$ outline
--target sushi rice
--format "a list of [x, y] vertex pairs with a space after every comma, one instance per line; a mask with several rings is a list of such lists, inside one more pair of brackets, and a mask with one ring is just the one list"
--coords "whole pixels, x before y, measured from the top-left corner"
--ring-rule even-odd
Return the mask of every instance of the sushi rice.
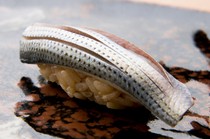
[[39, 69], [40, 67], [40, 72], [48, 81], [55, 82], [60, 85], [65, 92], [72, 98], [74, 97], [80, 99], [84, 99], [82, 100], [88, 99], [102, 105], [106, 105], [108, 108], [117, 109], [122, 109], [130, 107], [137, 107], [141, 105], [132, 97], [128, 94], [123, 92], [112, 85], [111, 84], [107, 84], [107, 82], [102, 79], [93, 76], [83, 72], [77, 71], [77, 70], [66, 67], [56, 65], [46, 64], [38, 64]]

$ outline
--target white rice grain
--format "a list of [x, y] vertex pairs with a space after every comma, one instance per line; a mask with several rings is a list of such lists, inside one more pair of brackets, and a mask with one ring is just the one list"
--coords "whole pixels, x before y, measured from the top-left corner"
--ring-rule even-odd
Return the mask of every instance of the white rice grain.
[[71, 98], [74, 97], [80, 99], [84, 99], [82, 100], [88, 99], [102, 105], [106, 105], [108, 108], [117, 109], [123, 109], [127, 107], [134, 107], [139, 106], [139, 103], [138, 103], [129, 95], [117, 89], [113, 86], [111, 84], [107, 84], [106, 82], [101, 79], [99, 79], [81, 72], [68, 68], [60, 66], [53, 65], [47, 64], [38, 64], [39, 69], [40, 67], [40, 72], [47, 80], [58, 83]]

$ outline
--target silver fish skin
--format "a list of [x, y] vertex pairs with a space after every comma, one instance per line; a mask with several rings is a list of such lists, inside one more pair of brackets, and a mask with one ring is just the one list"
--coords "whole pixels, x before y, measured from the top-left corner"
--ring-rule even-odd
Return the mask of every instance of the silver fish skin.
[[112, 37], [113, 38], [108, 37], [110, 34], [91, 29], [67, 26], [58, 26], [43, 24], [35, 24], [30, 26], [23, 32], [23, 36], [20, 42], [20, 58], [23, 63], [27, 63], [36, 64], [41, 63], [59, 65], [64, 66], [88, 73], [105, 80], [112, 84], [124, 92], [132, 96], [148, 109], [155, 116], [172, 126], [175, 126], [183, 116], [186, 111], [194, 104], [190, 93], [187, 87], [182, 83], [177, 80], [163, 69], [163, 67], [150, 56], [142, 50], [136, 47], [140, 53], [136, 53], [127, 49], [116, 41], [121, 39], [120, 38]]

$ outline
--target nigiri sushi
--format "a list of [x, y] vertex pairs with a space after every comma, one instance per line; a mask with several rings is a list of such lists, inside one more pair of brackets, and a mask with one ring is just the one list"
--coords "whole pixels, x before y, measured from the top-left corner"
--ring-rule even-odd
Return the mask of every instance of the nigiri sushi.
[[116, 36], [106, 32], [94, 29], [68, 26], [59, 26], [44, 24], [35, 24], [28, 27], [23, 33], [20, 43], [20, 60], [24, 63], [37, 64], [43, 77], [52, 82], [57, 82], [69, 96], [81, 99], [94, 101], [99, 104], [108, 106], [108, 108], [119, 109], [131, 107], [135, 107], [142, 105], [152, 112], [151, 113], [171, 126], [175, 126], [189, 108], [194, 104], [190, 93], [187, 87], [182, 83], [177, 80], [171, 75], [157, 62], [148, 54], [134, 45]]

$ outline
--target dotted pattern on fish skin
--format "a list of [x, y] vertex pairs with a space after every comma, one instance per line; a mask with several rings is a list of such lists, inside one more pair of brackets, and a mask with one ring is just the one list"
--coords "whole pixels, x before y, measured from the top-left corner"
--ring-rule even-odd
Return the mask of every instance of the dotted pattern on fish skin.
[[[50, 29], [44, 29], [44, 32], [43, 29], [39, 27], [38, 29], [36, 28], [33, 29], [30, 33], [26, 34], [24, 35], [28, 36], [28, 34], [30, 34], [29, 38], [30, 37], [48, 37], [49, 34], [49, 37], [57, 38], [63, 40], [76, 43], [76, 44], [86, 48], [89, 49], [90, 49], [96, 53], [98, 53], [102, 56], [107, 59], [112, 63], [125, 72], [135, 72], [135, 70], [133, 70], [138, 68], [133, 64], [129, 63], [129, 60], [122, 60], [126, 58], [124, 57], [119, 57], [118, 54], [110, 49], [109, 49], [98, 42], [95, 42], [95, 41], [83, 36], [78, 35], [73, 33], [66, 32], [59, 29], [55, 29], [53, 32], [53, 29], [49, 28]], [[138, 79], [142, 77], [143, 76], [147, 76], [147, 74], [145, 74], [142, 72], [138, 72], [138, 73], [133, 74], [137, 76], [136, 79]], [[149, 88], [154, 87], [156, 91], [158, 89], [154, 82], [150, 84]], [[148, 65], [146, 68], [149, 73], [151, 73], [156, 71], [154, 70], [149, 70], [149, 69]], [[146, 65], [145, 61], [142, 65], [146, 66]], [[147, 82], [151, 82], [148, 78]], [[142, 67], [140, 67], [139, 70], [142, 70]], [[139, 63], [144, 61], [140, 60], [142, 61], [138, 61]], [[141, 79], [138, 81], [141, 82]], [[72, 37], [70, 36], [71, 34], [72, 36]], [[56, 33], [59, 32], [58, 34]], [[152, 73], [154, 74], [156, 73]], [[138, 75], [139, 74], [141, 75]]]
[[[118, 53], [118, 54], [122, 56], [126, 59], [131, 61], [136, 65], [137, 65], [148, 75], [155, 75], [159, 74], [158, 72], [154, 70], [143, 60], [135, 55], [135, 54], [128, 51], [124, 48], [121, 46], [120, 46], [106, 37], [94, 31], [83, 28], [75, 27], [71, 27], [77, 29], [82, 32], [87, 34], [96, 39], [102, 43], [103, 43], [111, 49]], [[163, 78], [164, 77], [158, 76], [149, 76], [149, 77], [153, 82], [153, 83], [158, 85], [156, 86], [162, 86], [157, 84], [159, 84], [158, 80], [159, 81], [161, 81], [161, 83], [167, 85], [165, 86], [169, 86], [167, 89], [165, 88], [160, 87], [160, 89], [164, 92], [169, 92], [171, 86], [168, 81]], [[153, 93], [153, 90], [149, 91], [151, 92], [150, 95], [154, 97], [155, 99], [155, 97], [163, 100], [165, 96], [165, 94], [160, 92], [158, 93]], [[144, 65], [145, 66], [147, 71], [146, 72], [144, 67], [143, 69], [142, 66], [140, 65]], [[165, 107], [164, 105], [161, 106]], [[159, 91], [161, 90], [156, 90]], [[175, 104], [170, 104], [173, 105]], [[139, 64], [140, 62], [141, 64]], [[141, 76], [140, 78], [142, 78]], [[158, 100], [157, 98], [156, 100]], [[156, 78], [153, 78], [154, 77]]]
[[[42, 38], [49, 39], [61, 42], [61, 41], [72, 42], [71, 38], [76, 42], [73, 42], [80, 47], [82, 47], [97, 53], [105, 59], [107, 59], [121, 70], [127, 74], [128, 73], [137, 82], [146, 88], [146, 89], [151, 97], [157, 102], [159, 102], [159, 105], [170, 115], [174, 115], [175, 118], [179, 120], [182, 116], [185, 111], [191, 106], [189, 105], [185, 105], [185, 108], [180, 108], [180, 105], [176, 105], [177, 103], [176, 99], [172, 101], [169, 101], [173, 98], [178, 96], [179, 97], [183, 95], [180, 92], [178, 95], [174, 95], [176, 90], [175, 90], [169, 86], [165, 85], [162, 80], [159, 79], [160, 75], [154, 76], [158, 72], [150, 67], [147, 62], [147, 66], [146, 66], [141, 62], [145, 62], [146, 61], [139, 62], [142, 66], [138, 67], [138, 63], [132, 62], [128, 59], [112, 49], [110, 49], [110, 46], [105, 46], [91, 37], [91, 35], [87, 35], [91, 38], [88, 38], [84, 36], [66, 31], [62, 29], [57, 28], [54, 26], [46, 27], [48, 26], [32, 26], [28, 28], [27, 28], [25, 32], [24, 33], [27, 39], [37, 39]], [[99, 49], [102, 47], [108, 50], [108, 56], [105, 54], [103, 49]], [[183, 104], [186, 99], [179, 99]], [[114, 54], [116, 57], [112, 59], [108, 59], [113, 56]], [[123, 62], [127, 62], [126, 66], [125, 67]], [[172, 93], [172, 95], [167, 95], [168, 92]], [[95, 42], [93, 45], [89, 45], [93, 42]], [[71, 34], [76, 35], [72, 37], [73, 36], [69, 35]], [[146, 105], [148, 103], [144, 102], [142, 102]], [[33, 37], [27, 37], [27, 35], [31, 36]], [[191, 96], [185, 95], [189, 98]], [[75, 36], [78, 36], [75, 40]], [[133, 57], [134, 56], [134, 60], [135, 59], [134, 55], [131, 55]], [[41, 35], [39, 36], [37, 38], [37, 35]], [[166, 96], [163, 95], [166, 93]], [[148, 75], [151, 74], [152, 76]], [[90, 47], [87, 46], [92, 46]], [[134, 96], [137, 97], [139, 96]]]
[[[103, 57], [104, 57], [110, 61], [112, 63], [118, 66], [118, 68], [126, 70], [129, 65], [128, 66], [128, 62], [125, 61], [121, 58], [119, 62], [114, 59], [120, 59], [117, 54], [110, 50], [102, 44], [86, 37], [69, 32], [58, 29], [53, 29], [49, 28], [37, 27], [39, 28], [35, 28], [26, 34], [24, 34], [24, 36], [31, 37], [46, 37], [58, 39], [73, 43], [90, 50], [96, 53], [97, 53]], [[30, 35], [30, 36], [28, 35], [29, 33]]]
[[[126, 75], [119, 71], [119, 69], [111, 70], [109, 75], [103, 75], [111, 68], [107, 64], [102, 61], [98, 60], [91, 60], [92, 56], [87, 54], [83, 55], [82, 57], [83, 51], [79, 56], [80, 51], [73, 48], [57, 42], [46, 40], [24, 40], [26, 41], [22, 41], [22, 58], [29, 58], [30, 62], [41, 62], [55, 64], [70, 66], [77, 69], [83, 70], [99, 77], [103, 77], [105, 80], [109, 80], [110, 82], [114, 82], [119, 86], [129, 92], [133, 92], [135, 97], [136, 95], [140, 101], [145, 101], [141, 103], [143, 103], [147, 105], [145, 106], [156, 114], [153, 115], [159, 115], [161, 119], [168, 122], [172, 125], [173, 125], [178, 121], [167, 115], [168, 115], [162, 108], [160, 111], [160, 105], [155, 102], [155, 101], [143, 87], [134, 80], [132, 80], [131, 76]], [[90, 70], [92, 65], [94, 68], [94, 66], [99, 67], [95, 65], [99, 65], [105, 68], [101, 68], [97, 69], [93, 68], [91, 68], [95, 70]], [[88, 62], [87, 59], [91, 59], [88, 61], [91, 63], [77, 64], [77, 62], [84, 61]], [[88, 68], [85, 66], [89, 64], [91, 65]], [[100, 61], [100, 63], [94, 63], [97, 62]], [[65, 51], [67, 53], [64, 53], [64, 49]]]
[[[186, 99], [189, 103], [185, 101], [181, 101], [180, 102], [185, 102], [187, 103], [188, 104], [181, 107], [179, 107], [181, 106], [176, 104], [180, 101], [176, 101], [173, 101], [180, 97], [182, 98], [186, 96], [183, 96], [183, 92], [178, 94], [172, 91], [170, 91], [177, 87], [175, 87], [178, 81], [174, 82], [175, 78], [171, 76], [166, 73], [163, 68], [159, 67], [160, 68], [160, 72], [162, 71], [163, 73], [163, 77], [162, 76], [153, 76], [159, 74], [158, 71], [154, 70], [148, 63], [144, 61], [145, 59], [142, 62], [142, 58], [138, 56], [134, 53], [132, 53], [126, 49], [114, 42], [105, 36], [101, 34], [96, 31], [91, 30], [83, 28], [73, 27], [70, 28], [78, 29], [81, 32], [85, 33], [89, 35], [89, 37], [93, 38], [99, 41], [104, 44], [111, 49], [112, 49], [120, 55], [121, 55], [126, 59], [131, 61], [133, 61], [131, 62], [140, 67], [145, 74], [152, 80], [154, 84], [155, 84], [165, 93], [154, 93], [151, 91], [153, 93], [149, 94], [154, 97], [156, 97], [163, 100], [169, 107], [173, 107], [174, 111], [180, 112], [180, 114], [181, 116], [184, 111], [182, 110], [185, 110], [190, 106], [190, 102], [189, 102], [190, 98], [189, 98], [190, 96], [186, 95], [189, 99]], [[162, 87], [163, 84], [166, 87]], [[141, 66], [142, 64], [143, 66], [143, 67]], [[173, 82], [171, 81], [172, 79], [173, 81]], [[180, 86], [182, 85], [180, 84], [179, 84]], [[173, 94], [173, 95], [169, 95], [171, 94]], [[163, 107], [165, 106], [163, 105], [162, 105]], [[164, 77], [165, 77], [165, 79], [163, 78]], [[173, 87], [172, 86], [170, 85], [173, 85]]]
[[[135, 68], [135, 63], [128, 63], [129, 60], [122, 60], [126, 58], [124, 57], [117, 57], [117, 53], [110, 49], [107, 50], [107, 47], [104, 46], [98, 42], [95, 42], [95, 41], [83, 36], [82, 37], [79, 35], [65, 31], [58, 29], [43, 27], [33, 27], [33, 28], [29, 30], [29, 28], [24, 34], [25, 36], [30, 37], [47, 37], [58, 38], [67, 41], [73, 42], [78, 44], [79, 45], [88, 49], [90, 49], [95, 52], [98, 53], [108, 60], [114, 64], [119, 68], [125, 72], [132, 73], [134, 73], [136, 80], [142, 84], [146, 86], [144, 87], [152, 90], [150, 92], [158, 99], [160, 99], [160, 96], [163, 96], [163, 94], [159, 92], [163, 92], [161, 91], [155, 91], [160, 89], [152, 80], [148, 78], [147, 74], [146, 74], [143, 72], [135, 72], [137, 68], [136, 66]], [[152, 73], [156, 71], [154, 70], [150, 70], [149, 66], [145, 67], [150, 75], [151, 73], [155, 75], [157, 73]], [[147, 64], [144, 62], [142, 65], [146, 66]], [[139, 63], [144, 61], [142, 61], [138, 60]], [[139, 70], [142, 70], [142, 67], [140, 67]], [[145, 80], [144, 81], [142, 77], [144, 77]], [[164, 83], [164, 80], [163, 79], [159, 79], [162, 80]], [[79, 40], [82, 40], [80, 43]], [[154, 95], [154, 94], [158, 94], [155, 96]], [[85, 43], [85, 44], [83, 43], [84, 41]], [[72, 38], [71, 36], [72, 34]]]
[[[143, 82], [140, 84], [145, 85], [150, 85], [148, 88], [151, 90], [151, 89], [154, 90], [156, 91], [151, 91], [152, 92], [156, 92], [157, 90], [157, 88], [153, 89], [152, 89], [152, 85], [154, 84], [150, 83], [147, 83], [152, 81], [148, 80]], [[164, 109], [168, 109], [167, 105], [163, 103], [160, 101], [162, 103], [159, 105], [164, 105], [162, 106]], [[49, 35], [49, 32], [48, 31], [46, 35], [48, 35], [51, 37], [55, 37], [51, 35], [53, 34]], [[42, 35], [45, 33], [43, 32], [40, 33], [42, 36], [39, 37], [47, 37]], [[35, 36], [38, 37], [32, 33], [31, 35], [29, 32], [30, 36]], [[170, 112], [172, 111], [170, 110], [165, 110]], [[133, 75], [137, 74], [137, 75], [139, 74], [135, 73]], [[172, 114], [174, 115], [173, 111]], [[134, 71], [134, 69], [131, 70]], [[143, 79], [141, 78], [140, 78], [141, 80]], [[131, 73], [130, 71], [129, 73]], [[139, 79], [138, 77], [137, 79]], [[157, 100], [158, 102], [158, 99]]]
[[[152, 80], [154, 84], [157, 84], [158, 88], [159, 86], [161, 91], [162, 89], [162, 92], [170, 92], [171, 88], [171, 85], [168, 80], [167, 76], [166, 74], [163, 78], [162, 76], [152, 76], [154, 75], [161, 74], [155, 70], [146, 62], [145, 63], [145, 58], [141, 59], [143, 58], [138, 56], [134, 53], [129, 51], [111, 40], [105, 36], [100, 34], [100, 33], [84, 28], [75, 27], [69, 26], [60, 26], [54, 28], [62, 29], [67, 31], [71, 31], [76, 32], [81, 35], [83, 35], [91, 38], [102, 43], [111, 49], [119, 55], [120, 55], [125, 59], [127, 59], [124, 61], [131, 61], [133, 64], [138, 66], [145, 74], [147, 76]], [[161, 99], [166, 95], [162, 93], [161, 94], [161, 95], [155, 93], [156, 96], [154, 96]], [[168, 87], [166, 88], [162, 88], [160, 84], [161, 83]], [[167, 81], [165, 78], [164, 78], [166, 76]]]
[[[134, 61], [136, 60], [131, 61], [134, 63], [128, 63], [129, 60], [122, 60], [127, 58], [127, 55], [119, 57], [118, 58], [116, 54], [121, 55], [120, 53], [123, 51], [118, 52], [114, 52], [110, 49], [106, 51], [107, 47], [105, 47], [101, 44], [95, 41], [83, 36], [79, 35], [72, 33], [66, 32], [62, 30], [43, 27], [33, 27], [30, 33], [27, 33], [25, 33], [26, 37], [28, 34], [30, 34], [29, 37], [31, 36], [40, 37], [47, 37], [48, 34], [50, 37], [62, 39], [62, 40], [74, 42], [83, 47], [90, 49], [92, 48], [92, 51], [94, 51], [107, 59], [111, 62], [118, 66], [118, 68], [122, 69], [125, 72], [135, 72], [135, 70], [133, 70], [138, 68], [134, 66], [137, 64], [139, 67], [138, 69], [142, 71], [135, 74], [137, 80], [143, 76], [145, 76], [149, 77], [147, 81], [151, 82], [149, 88], [154, 87], [155, 89], [153, 90], [161, 89], [164, 92], [169, 92], [170, 88], [164, 89], [166, 88], [159, 88], [162, 86], [160, 85], [155, 85], [156, 83], [158, 84], [157, 80], [161, 81], [162, 85], [163, 83], [165, 86], [170, 87], [170, 85], [165, 85], [166, 84], [169, 82], [165, 82], [164, 78], [159, 78], [162, 76], [157, 76], [151, 80], [150, 78], [154, 77], [152, 76], [147, 76], [147, 74], [153, 75], [157, 75], [158, 73], [147, 64], [144, 60], [140, 59], [138, 59], [138, 63], [142, 63], [140, 64], [138, 64]], [[157, 98], [159, 99], [159, 94], [155, 93]], [[70, 38], [70, 34], [71, 35], [73, 34], [73, 37]], [[145, 71], [143, 67], [147, 68], [146, 69]], [[128, 68], [129, 66], [134, 68]], [[142, 68], [141, 65], [144, 65]], [[95, 44], [93, 43], [91, 42], [95, 42]], [[95, 45], [97, 46], [99, 47], [95, 47]], [[131, 58], [129, 57], [129, 59], [133, 59]], [[137, 75], [140, 74], [141, 72], [141, 75]], [[155, 80], [156, 82], [152, 81]], [[79, 41], [80, 39], [81, 41], [81, 42]], [[118, 59], [117, 60], [117, 61], [114, 60]], [[37, 32], [38, 30], [38, 34]], [[85, 45], [84, 43], [85, 41]]]
[[[107, 46], [108, 47], [119, 54], [120, 55], [121, 55], [126, 59], [131, 61], [135, 64], [139, 66], [145, 73], [150, 74], [151, 72], [151, 70], [149, 72], [148, 69], [151, 69], [150, 66], [143, 60], [138, 56], [136, 56], [136, 54], [131, 52], [114, 42], [105, 36], [92, 30], [85, 29], [85, 28], [76, 27], [72, 27], [70, 28], [76, 29], [82, 32], [87, 34], [96, 39]], [[164, 84], [170, 85], [168, 81], [166, 81], [162, 78], [161, 77], [161, 76], [156, 77], [160, 80], [163, 80]], [[142, 68], [141, 64], [138, 63], [142, 63], [140, 62], [144, 63], [142, 65], [146, 66], [147, 71], [146, 72], [144, 68]], [[153, 76], [150, 76], [151, 79], [155, 81], [156, 79], [157, 78], [153, 78]], [[165, 88], [161, 88], [161, 90], [168, 91], [163, 89]], [[153, 74], [158, 74], [158, 72], [157, 72]], [[68, 28], [67, 26], [66, 28]]]

